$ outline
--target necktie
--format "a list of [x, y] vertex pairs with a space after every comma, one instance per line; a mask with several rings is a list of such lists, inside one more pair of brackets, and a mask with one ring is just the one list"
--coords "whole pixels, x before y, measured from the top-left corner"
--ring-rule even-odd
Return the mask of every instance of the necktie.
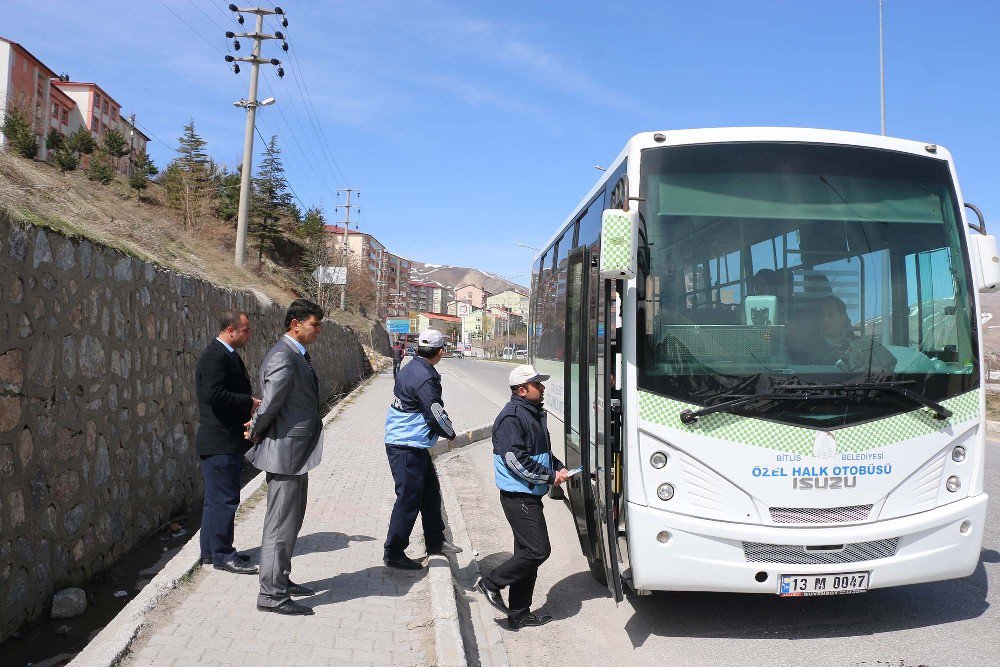
[[308, 351], [304, 352], [304, 357], [308, 364], [310, 368], [314, 370], [311, 361], [311, 357]]

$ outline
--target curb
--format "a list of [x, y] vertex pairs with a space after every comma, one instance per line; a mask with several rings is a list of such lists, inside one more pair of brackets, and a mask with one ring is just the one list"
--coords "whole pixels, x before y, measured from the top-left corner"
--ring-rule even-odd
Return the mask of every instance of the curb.
[[463, 552], [455, 555], [455, 566], [451, 572], [454, 597], [462, 601], [462, 609], [471, 626], [467, 630], [467, 634], [472, 634], [472, 642], [476, 645], [477, 661], [481, 667], [509, 667], [508, 656], [500, 633], [494, 620], [495, 615], [491, 607], [480, 603], [472, 588], [480, 573], [477, 556], [468, 533], [463, 511], [455, 493], [450, 477], [447, 473], [440, 475], [442, 495], [448, 518], [448, 523], [455, 544], [463, 548]]
[[[462, 635], [456, 598], [456, 583], [453, 578], [450, 559], [446, 556], [429, 556], [428, 561], [430, 594], [435, 636], [436, 664], [440, 667], [467, 667], [465, 644]], [[440, 440], [431, 450], [431, 457], [435, 458], [491, 436], [492, 430], [492, 422], [466, 431], [457, 435], [454, 441]], [[451, 525], [453, 540], [459, 532], [465, 536], [464, 519], [459, 518], [455, 525]], [[464, 549], [472, 550], [466, 536]], [[443, 499], [446, 507], [450, 504]]]
[[[164, 567], [85, 647], [69, 664], [73, 667], [109, 667], [119, 664], [127, 656], [132, 643], [146, 624], [147, 617], [164, 597], [174, 590], [200, 566], [200, 530], [194, 532], [188, 542]], [[385, 368], [384, 363], [339, 401], [323, 419], [324, 425], [336, 418], [345, 407]], [[241, 490], [238, 510], [244, 506], [247, 500], [265, 484], [265, 474], [262, 472], [249, 481]]]
[[1000, 436], [1000, 421], [992, 420], [986, 420], [986, 431], [988, 435]]

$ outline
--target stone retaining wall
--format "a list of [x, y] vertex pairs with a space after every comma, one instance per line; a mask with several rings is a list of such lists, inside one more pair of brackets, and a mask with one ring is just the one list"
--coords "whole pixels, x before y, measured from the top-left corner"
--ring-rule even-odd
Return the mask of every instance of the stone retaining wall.
[[[254, 334], [243, 356], [252, 374], [283, 329], [284, 309], [260, 306], [251, 294], [223, 289], [201, 280], [167, 271], [117, 250], [36, 227], [20, 225], [0, 216], [0, 642], [25, 621], [47, 611], [54, 590], [80, 582], [108, 565], [171, 518], [201, 502], [201, 477], [193, 442], [198, 413], [193, 384], [195, 363], [203, 347], [216, 335], [218, 312], [231, 306], [250, 312]], [[311, 353], [326, 395], [346, 393], [372, 370], [354, 332], [328, 322]]]

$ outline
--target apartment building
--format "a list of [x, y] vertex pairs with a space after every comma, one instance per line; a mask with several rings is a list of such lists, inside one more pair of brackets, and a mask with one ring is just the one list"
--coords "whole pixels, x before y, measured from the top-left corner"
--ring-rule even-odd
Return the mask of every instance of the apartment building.
[[[409, 277], [412, 264], [409, 260], [388, 251], [386, 247], [373, 236], [359, 231], [349, 230], [347, 234], [347, 246], [350, 258], [358, 261], [376, 286], [378, 297], [378, 317], [383, 318], [387, 317], [406, 316], [410, 310], [416, 310], [410, 307], [410, 292]], [[335, 225], [328, 225], [327, 229], [332, 265], [340, 265], [344, 243], [344, 227]]]
[[447, 314], [448, 305], [453, 298], [452, 292], [447, 288], [438, 284], [411, 280], [409, 284], [409, 309], [415, 311], [424, 311], [441, 314]]
[[492, 294], [477, 285], [467, 284], [455, 288], [455, 300], [462, 301], [469, 303], [476, 308], [483, 308], [487, 305], [486, 300]]
[[[56, 129], [67, 136], [82, 126], [91, 130], [99, 143], [103, 133], [112, 128], [121, 132], [130, 143], [133, 156], [146, 150], [149, 138], [121, 117], [121, 105], [95, 83], [70, 82], [68, 75], [59, 75], [18, 43], [0, 37], [0, 118], [11, 108], [18, 108], [29, 118], [36, 135], [39, 147], [38, 158], [46, 160], [50, 157], [44, 139], [50, 129]], [[122, 158], [118, 165], [118, 173], [127, 174], [129, 159]], [[0, 143], [6, 146], [7, 138], [0, 133]]]
[[494, 295], [487, 296], [486, 302], [488, 307], [501, 309], [520, 317], [527, 317], [529, 297], [525, 294], [516, 290], [509, 289]]

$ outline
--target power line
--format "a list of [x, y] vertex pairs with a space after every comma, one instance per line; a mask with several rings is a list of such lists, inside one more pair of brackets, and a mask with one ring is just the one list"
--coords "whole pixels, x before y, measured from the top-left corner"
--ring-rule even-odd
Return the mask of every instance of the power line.
[[203, 35], [192, 27], [187, 21], [171, 8], [162, 1], [164, 0], [157, 0], [159, 3], [185, 25], [193, 33], [199, 37], [211, 48], [221, 55], [224, 55], [222, 51], [217, 47]]

